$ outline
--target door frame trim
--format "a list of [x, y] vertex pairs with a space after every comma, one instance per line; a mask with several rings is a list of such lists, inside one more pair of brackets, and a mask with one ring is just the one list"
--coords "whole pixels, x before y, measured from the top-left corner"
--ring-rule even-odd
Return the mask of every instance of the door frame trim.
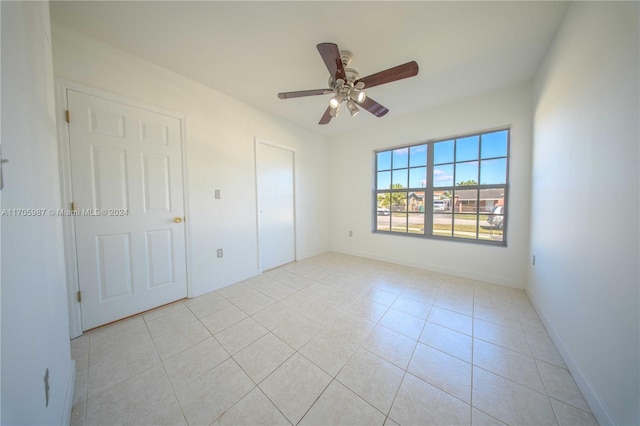
[[[61, 208], [66, 209], [70, 208], [70, 204], [73, 200], [71, 173], [70, 148], [70, 138], [69, 127], [64, 114], [68, 107], [67, 91], [71, 90], [92, 96], [175, 118], [180, 121], [183, 202], [185, 217], [190, 218], [190, 212], [187, 180], [188, 174], [186, 144], [185, 118], [183, 114], [146, 103], [134, 100], [75, 82], [56, 77], [55, 82], [56, 114], [55, 121], [57, 125], [59, 169], [61, 192]], [[80, 303], [76, 300], [79, 287], [78, 268], [74, 225], [72, 216], [62, 216], [62, 228], [64, 244], [65, 267], [67, 278], [67, 296], [69, 316], [69, 329], [71, 339], [83, 334]], [[187, 298], [192, 297], [190, 253], [190, 221], [185, 220], [185, 255]]]
[[294, 261], [298, 261], [298, 239], [297, 214], [298, 210], [297, 201], [298, 200], [297, 193], [297, 176], [298, 178], [296, 157], [297, 155], [297, 150], [289, 146], [271, 142], [265, 139], [254, 137], [254, 155], [255, 161], [254, 165], [255, 183], [256, 205], [256, 231], [257, 263], [258, 273], [262, 275], [263, 271], [261, 256], [260, 237], [261, 222], [260, 217], [260, 202], [258, 180], [258, 163], [259, 159], [258, 148], [260, 144], [282, 149], [292, 153], [293, 167], [292, 166], [293, 180], [293, 215], [294, 219], [293, 223], [294, 229]]

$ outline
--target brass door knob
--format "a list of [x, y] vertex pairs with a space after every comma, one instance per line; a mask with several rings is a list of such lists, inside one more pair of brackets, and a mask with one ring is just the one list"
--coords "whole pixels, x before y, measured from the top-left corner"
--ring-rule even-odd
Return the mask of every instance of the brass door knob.
[[180, 217], [176, 217], [172, 220], [176, 223], [180, 223], [184, 220]]

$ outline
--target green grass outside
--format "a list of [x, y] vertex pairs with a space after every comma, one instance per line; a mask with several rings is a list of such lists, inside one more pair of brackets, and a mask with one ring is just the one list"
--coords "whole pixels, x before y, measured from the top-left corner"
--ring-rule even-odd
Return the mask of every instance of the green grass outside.
[[[447, 225], [434, 224], [433, 229], [434, 235], [450, 235], [451, 231], [451, 227]], [[491, 230], [490, 228], [481, 226], [479, 233], [481, 236], [485, 234], [487, 235], [492, 234], [495, 236], [502, 236], [504, 231], [496, 229]], [[472, 225], [456, 225], [454, 228], [454, 232], [459, 232], [476, 233], [476, 227]], [[409, 233], [416, 233], [423, 234], [423, 227], [419, 225], [409, 225], [407, 229]], [[396, 226], [391, 228], [392, 231], [402, 232], [406, 231], [404, 226]]]
[[[454, 231], [459, 232], [467, 232], [476, 233], [476, 226], [472, 225], [462, 225], [458, 224], [454, 226]], [[434, 233], [437, 231], [446, 231], [450, 232], [452, 226], [444, 224], [434, 224], [433, 227]], [[481, 225], [480, 228], [480, 234], [486, 233], [490, 233], [491, 231], [490, 227]], [[493, 228], [493, 235], [502, 235], [504, 231], [497, 229]]]
[[[470, 213], [466, 214], [462, 213], [464, 214], [455, 214], [455, 218], [458, 219], [463, 219], [474, 220], [476, 217], [476, 215]], [[392, 217], [404, 217], [408, 213], [402, 212], [391, 212]], [[488, 214], [480, 214], [479, 216], [481, 224], [484, 222], [486, 222], [489, 216]], [[410, 214], [417, 214], [422, 213], [424, 212], [407, 212]], [[434, 213], [437, 214], [439, 213]]]

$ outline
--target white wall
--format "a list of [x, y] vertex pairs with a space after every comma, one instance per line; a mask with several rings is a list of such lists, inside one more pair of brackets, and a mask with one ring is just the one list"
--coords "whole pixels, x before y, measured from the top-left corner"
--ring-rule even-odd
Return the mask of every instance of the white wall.
[[[53, 27], [54, 53], [54, 72], [57, 77], [100, 89], [118, 95], [178, 112], [185, 115], [186, 135], [188, 205], [187, 218], [190, 260], [190, 277], [194, 296], [207, 292], [254, 275], [258, 274], [254, 142], [254, 137], [295, 148], [296, 154], [297, 220], [297, 258], [302, 259], [328, 250], [328, 217], [316, 207], [326, 205], [328, 198], [328, 147], [324, 138], [255, 109], [207, 87], [54, 23]], [[222, 199], [214, 200], [214, 189], [222, 190]], [[224, 258], [216, 258], [217, 248], [224, 248]]]
[[598, 420], [603, 424], [640, 424], [639, 283], [639, 116], [639, 57], [638, 2], [583, 2], [572, 4], [535, 81], [534, 153], [532, 187], [531, 253], [536, 255], [536, 266], [530, 269], [528, 291]]
[[[3, 216], [1, 220], [2, 321], [1, 340], [2, 424], [62, 424], [69, 422], [73, 387], [74, 371], [70, 354], [61, 218], [57, 217], [21, 217]], [[2, 209], [36, 208], [61, 208], [60, 204], [49, 12], [47, 2], [1, 2], [2, 14], [2, 118], [2, 146], [4, 157], [11, 161], [3, 167], [5, 185], [2, 191]], [[48, 367], [50, 374], [50, 405], [45, 406], [44, 374]]]
[[[393, 118], [390, 114], [374, 126], [331, 139], [331, 176], [330, 180], [331, 246], [332, 250], [505, 285], [523, 289], [526, 280], [529, 239], [529, 197], [531, 162], [531, 83], [518, 86], [435, 108], [402, 118]], [[507, 247], [502, 247], [373, 233], [372, 217], [374, 170], [374, 150], [511, 125], [510, 189]], [[348, 230], [353, 230], [353, 237], [348, 236]]]

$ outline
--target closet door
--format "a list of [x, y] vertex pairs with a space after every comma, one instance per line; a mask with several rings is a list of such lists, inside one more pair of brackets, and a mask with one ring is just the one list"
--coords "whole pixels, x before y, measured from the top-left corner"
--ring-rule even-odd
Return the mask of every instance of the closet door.
[[294, 152], [285, 148], [271, 145], [258, 141], [256, 145], [256, 160], [259, 220], [259, 249], [261, 270], [268, 270], [295, 260], [295, 217]]

